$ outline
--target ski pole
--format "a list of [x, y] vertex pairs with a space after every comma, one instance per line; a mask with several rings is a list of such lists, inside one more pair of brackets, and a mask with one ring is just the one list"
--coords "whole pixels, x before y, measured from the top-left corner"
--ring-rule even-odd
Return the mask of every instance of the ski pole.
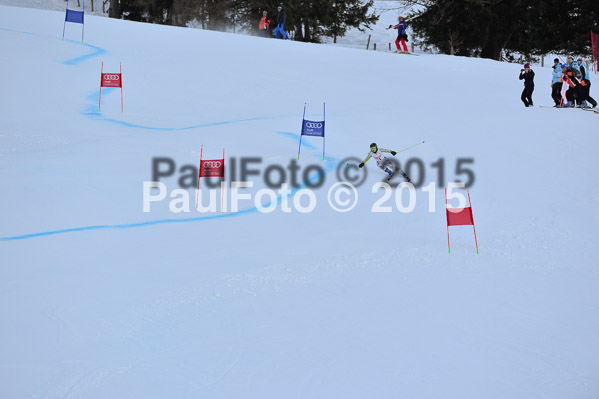
[[424, 143], [426, 142], [424, 141], [420, 142], [422, 143], [418, 143], [414, 145], [413, 145], [402, 150], [396, 152], [399, 153], [415, 147]]

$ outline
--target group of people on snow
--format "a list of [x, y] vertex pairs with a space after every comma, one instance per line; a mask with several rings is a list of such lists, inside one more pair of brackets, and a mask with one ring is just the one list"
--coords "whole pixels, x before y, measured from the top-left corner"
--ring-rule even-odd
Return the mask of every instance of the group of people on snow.
[[[277, 8], [278, 15], [277, 16], [276, 26], [273, 32], [276, 38], [279, 39], [279, 38], [288, 39], [287, 34], [284, 29], [285, 19], [285, 12], [280, 4]], [[263, 15], [259, 23], [259, 29], [262, 36], [266, 37], [270, 37], [269, 29], [271, 21], [267, 17], [267, 11], [263, 11]]]
[[[551, 96], [557, 108], [569, 108], [573, 107], [588, 108], [595, 108], [598, 104], [590, 95], [590, 90], [591, 84], [589, 71], [585, 62], [582, 58], [575, 59], [571, 56], [567, 58], [567, 63], [562, 64], [558, 58], [554, 58], [551, 87]], [[524, 89], [521, 95], [521, 99], [525, 106], [528, 107], [533, 105], [532, 94], [534, 90], [534, 72], [530, 67], [530, 63], [526, 63], [520, 73], [519, 79], [524, 81]], [[565, 84], [567, 88], [565, 95], [561, 94]]]
[[[552, 97], [555, 103], [555, 107], [570, 107], [595, 108], [598, 104], [590, 95], [590, 86], [591, 88], [590, 74], [585, 62], [581, 57], [576, 60], [570, 56], [565, 64], [560, 64], [559, 59], [554, 59], [552, 87]], [[568, 86], [565, 95], [565, 101], [563, 101], [561, 94], [564, 83]]]

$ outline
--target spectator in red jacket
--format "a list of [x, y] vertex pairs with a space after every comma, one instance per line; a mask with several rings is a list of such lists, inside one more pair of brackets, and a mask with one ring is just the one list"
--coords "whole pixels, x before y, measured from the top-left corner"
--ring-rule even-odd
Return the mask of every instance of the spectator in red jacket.
[[259, 24], [259, 28], [262, 36], [267, 37], [269, 36], [269, 31], [268, 31], [270, 23], [270, 21], [267, 17], [267, 11], [264, 11], [261, 19]]

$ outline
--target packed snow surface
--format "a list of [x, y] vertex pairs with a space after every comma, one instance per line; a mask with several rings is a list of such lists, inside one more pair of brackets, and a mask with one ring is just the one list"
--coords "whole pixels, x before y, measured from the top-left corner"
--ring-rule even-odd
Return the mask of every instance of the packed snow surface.
[[[65, 12], [0, 6], [1, 84], [0, 107], [0, 285], [0, 398], [15, 398], [594, 398], [599, 394], [598, 179], [599, 115], [581, 110], [541, 108], [550, 105], [550, 68], [536, 68], [535, 107], [525, 108], [520, 101], [519, 65], [440, 55], [410, 56], [137, 23], [86, 15], [85, 42], [81, 43], [81, 25], [67, 24], [65, 41], [61, 40]], [[271, 214], [258, 211], [253, 200], [241, 200], [239, 212], [196, 212], [194, 188], [188, 188], [190, 212], [173, 213], [169, 207], [171, 198], [151, 203], [151, 212], [143, 212], [143, 183], [152, 180], [152, 159], [168, 158], [176, 162], [175, 174], [161, 179], [169, 194], [178, 188], [186, 166], [197, 168], [203, 144], [203, 159], [218, 159], [226, 150], [227, 182], [233, 170], [239, 178], [242, 158], [262, 158], [249, 166], [259, 171], [248, 194], [265, 188], [265, 169], [297, 165], [299, 182], [289, 195], [292, 212], [283, 212], [281, 202]], [[395, 151], [426, 141], [396, 157], [414, 180], [435, 188], [428, 193], [416, 188], [414, 210], [401, 213], [392, 196], [382, 204], [393, 212], [371, 212], [384, 191], [371, 191], [384, 176], [371, 159], [366, 165], [367, 180], [357, 188], [360, 202], [349, 212], [336, 212], [326, 197], [347, 157], [364, 158], [372, 141]], [[474, 178], [469, 189], [480, 253], [476, 253], [472, 226], [451, 227], [451, 250], [448, 254], [444, 190], [449, 182], [467, 179], [458, 168], [471, 170]], [[322, 139], [303, 136], [301, 159], [296, 160], [303, 107], [307, 103], [306, 119], [320, 121], [323, 101], [326, 105], [326, 161], [322, 159]], [[317, 204], [312, 212], [300, 213], [292, 200], [318, 176], [300, 177], [309, 166], [322, 167], [325, 182], [313, 190]], [[102, 89], [102, 109], [98, 112], [101, 62], [109, 74], [123, 69], [124, 113], [118, 89]], [[404, 208], [409, 202], [408, 188], [401, 191]], [[350, 176], [364, 174], [353, 167]], [[453, 190], [467, 197], [466, 189]]]

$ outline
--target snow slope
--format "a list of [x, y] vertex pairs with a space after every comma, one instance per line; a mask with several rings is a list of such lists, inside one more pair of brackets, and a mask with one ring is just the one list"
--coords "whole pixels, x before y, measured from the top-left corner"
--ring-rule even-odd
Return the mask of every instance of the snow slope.
[[[392, 50], [395, 50], [394, 42], [396, 35], [396, 31], [385, 29], [391, 24], [397, 23], [397, 18], [399, 11], [393, 1], [377, 0], [374, 4], [372, 11], [379, 15], [379, 20], [369, 29], [367, 29], [363, 32], [354, 28], [350, 28], [344, 37], [340, 37], [337, 44], [333, 44], [333, 37], [323, 37], [322, 41], [324, 44], [365, 49], [369, 34], [372, 35], [370, 48], [371, 50], [376, 42], [379, 51], [388, 51], [388, 43], [392, 43]], [[65, 12], [66, 4], [66, 0], [0, 0], [0, 5], [14, 6], [59, 11]], [[100, 16], [108, 16], [102, 12], [102, 3], [96, 0], [93, 14]], [[80, 10], [83, 8], [78, 6], [76, 1], [69, 2], [69, 9]], [[86, 1], [86, 14], [91, 16], [91, 1]], [[191, 23], [190, 26], [198, 29], [201, 25]], [[416, 46], [416, 53], [421, 50]], [[274, 9], [270, 12], [277, 13]]]
[[[67, 26], [67, 41], [60, 41], [64, 13], [0, 6], [1, 80], [0, 127], [0, 267], [0, 398], [93, 398], [281, 398], [371, 397], [440, 398], [594, 398], [599, 392], [597, 233], [599, 186], [595, 177], [598, 116], [590, 112], [521, 106], [517, 65], [439, 55], [412, 57], [90, 17], [86, 18], [86, 44], [80, 44], [78, 26]], [[296, 155], [303, 102], [307, 102], [309, 118], [318, 119], [323, 101], [327, 104], [327, 162], [322, 162], [320, 139], [306, 138], [299, 166], [320, 165], [326, 170], [326, 184], [315, 192], [318, 204], [313, 213], [261, 213], [247, 200], [239, 213], [171, 213], [167, 201], [153, 204], [149, 214], [142, 211], [142, 183], [151, 179], [152, 157], [171, 157], [179, 166], [197, 164], [202, 143], [205, 157], [217, 158], [225, 146], [228, 158], [262, 157], [261, 173], [270, 165], [287, 166]], [[414, 212], [371, 213], [371, 205], [383, 195], [370, 190], [383, 176], [370, 160], [366, 184], [358, 188], [360, 202], [350, 213], [334, 212], [326, 202], [327, 191], [336, 181], [335, 168], [346, 156], [363, 157], [372, 141], [397, 150], [424, 140], [425, 144], [397, 155], [402, 162], [416, 156], [425, 162], [426, 182], [439, 180], [431, 163], [445, 158], [444, 182], [455, 180], [457, 158], [474, 158], [476, 179], [470, 191], [481, 252], [477, 256], [470, 227], [452, 227], [452, 254], [447, 254], [443, 190], [436, 188], [435, 212], [430, 213], [427, 195], [418, 189]], [[103, 90], [102, 113], [98, 113], [98, 76], [102, 60], [106, 72], [115, 72], [123, 62], [125, 111], [120, 113], [120, 92]], [[535, 103], [549, 105], [550, 69], [538, 69]], [[170, 191], [177, 188], [178, 175], [163, 180]], [[265, 183], [255, 175], [253, 194]]]

